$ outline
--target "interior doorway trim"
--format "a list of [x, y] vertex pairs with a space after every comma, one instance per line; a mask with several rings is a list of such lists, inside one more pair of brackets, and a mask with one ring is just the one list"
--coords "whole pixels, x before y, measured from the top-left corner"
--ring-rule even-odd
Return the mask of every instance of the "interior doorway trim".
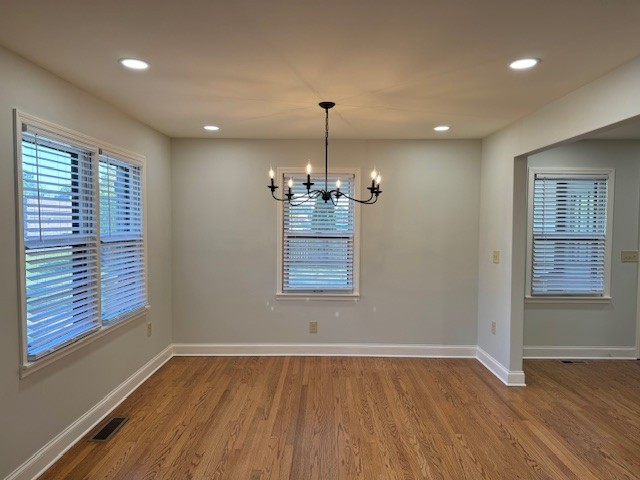
[[[640, 360], [640, 264], [637, 264], [637, 292], [636, 315], [636, 359]], [[640, 233], [639, 235], [639, 245], [640, 243]], [[640, 244], [638, 248], [640, 251]]]

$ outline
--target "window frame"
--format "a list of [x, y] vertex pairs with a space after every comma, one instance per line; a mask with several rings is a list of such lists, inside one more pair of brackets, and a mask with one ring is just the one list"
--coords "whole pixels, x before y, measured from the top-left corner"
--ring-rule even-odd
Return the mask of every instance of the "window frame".
[[[146, 175], [146, 161], [145, 157], [78, 132], [14, 109], [14, 159], [16, 207], [16, 265], [17, 269], [20, 351], [20, 361], [19, 376], [22, 378], [93, 342], [99, 338], [145, 315], [149, 309], [148, 272]], [[97, 297], [99, 328], [35, 360], [29, 360], [27, 349], [27, 316], [26, 277], [23, 200], [22, 141], [23, 129], [25, 125], [47, 132], [51, 137], [74, 144], [82, 144], [91, 154], [91, 163], [93, 167], [93, 184], [94, 188], [93, 207], [96, 211], [97, 269], [98, 292]], [[142, 222], [142, 233], [143, 249], [145, 306], [116, 322], [105, 325], [102, 319], [100, 277], [101, 267], [100, 260], [99, 173], [100, 155], [102, 151], [107, 152], [141, 168]]]
[[[360, 203], [354, 202], [353, 265], [353, 292], [346, 293], [329, 292], [325, 293], [319, 292], [283, 292], [284, 233], [283, 229], [284, 219], [284, 202], [278, 202], [277, 211], [277, 288], [275, 297], [280, 300], [346, 300], [357, 301], [360, 297]], [[354, 194], [357, 196], [360, 192], [361, 185], [360, 181], [361, 173], [360, 168], [342, 167], [330, 168], [329, 174], [336, 174], [353, 175]], [[305, 168], [297, 167], [277, 167], [276, 174], [281, 189], [286, 188], [285, 183], [279, 180], [292, 175], [306, 176]]]
[[[603, 168], [555, 167], [528, 167], [527, 197], [527, 246], [525, 303], [611, 303], [611, 298], [612, 241], [614, 214], [615, 180], [615, 169]], [[602, 295], [577, 295], [573, 294], [557, 295], [532, 295], [533, 254], [533, 209], [534, 183], [536, 175], [544, 175], [542, 174], [575, 176], [586, 175], [601, 175], [607, 177], [607, 221], [605, 241], [603, 291]]]

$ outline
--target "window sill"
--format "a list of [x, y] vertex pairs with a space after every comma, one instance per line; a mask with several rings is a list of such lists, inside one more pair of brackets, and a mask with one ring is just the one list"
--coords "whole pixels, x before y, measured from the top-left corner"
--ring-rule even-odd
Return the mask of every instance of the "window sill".
[[302, 293], [277, 293], [275, 296], [276, 300], [295, 301], [358, 301], [360, 297], [360, 293], [346, 294], [324, 294]]
[[525, 296], [525, 303], [540, 304], [606, 304], [611, 303], [612, 299], [610, 296], [591, 297], [585, 296], [586, 297], [572, 296], [549, 296], [539, 297]]
[[95, 332], [84, 337], [75, 342], [68, 345], [52, 353], [37, 360], [23, 364], [20, 369], [20, 378], [22, 379], [38, 370], [75, 351], [113, 331], [141, 317], [146, 315], [150, 307], [147, 305], [144, 309], [137, 312], [119, 322], [108, 326], [104, 326]]

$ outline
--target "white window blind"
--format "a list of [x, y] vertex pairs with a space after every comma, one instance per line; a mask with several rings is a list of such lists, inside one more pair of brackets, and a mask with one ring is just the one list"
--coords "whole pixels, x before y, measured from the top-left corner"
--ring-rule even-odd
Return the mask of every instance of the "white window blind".
[[101, 153], [99, 168], [100, 222], [101, 258], [101, 293], [102, 319], [104, 323], [117, 322], [123, 317], [145, 308], [147, 303], [146, 296], [143, 235], [142, 184], [141, 167], [111, 154]]
[[24, 253], [21, 273], [22, 323], [22, 372], [49, 362], [67, 346], [100, 334], [112, 326], [146, 309], [147, 303], [143, 213], [143, 159], [112, 147], [109, 152], [102, 152], [99, 141], [17, 112], [16, 121], [20, 128], [16, 140], [19, 153], [16, 164], [20, 199], [19, 243]]
[[96, 229], [96, 213], [93, 205], [94, 191], [92, 158], [94, 154], [90, 148], [30, 127], [22, 133], [22, 176], [23, 228], [25, 272], [26, 347], [28, 360], [33, 361], [100, 328], [98, 284], [98, 241]]
[[607, 242], [608, 175], [564, 174], [536, 174], [533, 184], [532, 253], [531, 284], [531, 294], [541, 296], [603, 296], [605, 289], [606, 251]]
[[[286, 201], [283, 206], [283, 242], [282, 289], [283, 293], [354, 293], [354, 254], [355, 210], [354, 203], [343, 197], [334, 204], [330, 201], [326, 203], [320, 198], [314, 199], [299, 205], [291, 205]], [[335, 188], [336, 180], [340, 179], [341, 183], [340, 191], [353, 197], [355, 178], [353, 174], [328, 175], [329, 189]], [[298, 195], [307, 191], [302, 184], [307, 177], [299, 174], [291, 176], [285, 174], [281, 184], [285, 185], [288, 178], [293, 178], [294, 184], [291, 192]], [[324, 188], [324, 176], [311, 177], [315, 187]]]

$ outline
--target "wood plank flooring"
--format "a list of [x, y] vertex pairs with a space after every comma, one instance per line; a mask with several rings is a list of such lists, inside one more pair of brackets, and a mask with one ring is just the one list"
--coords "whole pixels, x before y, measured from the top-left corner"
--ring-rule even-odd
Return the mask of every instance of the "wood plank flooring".
[[575, 479], [579, 480], [640, 479], [640, 361], [598, 361], [569, 365], [554, 361], [525, 361], [527, 388], [506, 388], [476, 360], [321, 357], [174, 357], [112, 413], [131, 418], [107, 444], [81, 440], [44, 474], [40, 479], [226, 479], [243, 480], [290, 479], [294, 480], [375, 479]]

